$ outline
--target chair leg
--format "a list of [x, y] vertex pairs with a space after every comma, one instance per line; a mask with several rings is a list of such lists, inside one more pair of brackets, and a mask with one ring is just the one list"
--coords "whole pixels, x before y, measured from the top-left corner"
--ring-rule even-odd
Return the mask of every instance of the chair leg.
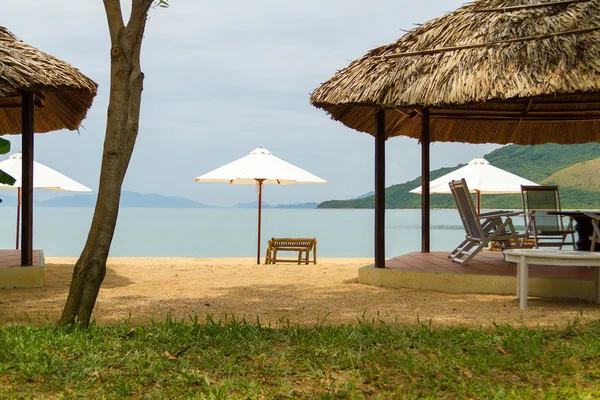
[[593, 227], [593, 231], [592, 236], [590, 239], [591, 240], [591, 244], [590, 251], [595, 251], [595, 247], [596, 243], [600, 238], [598, 235], [599, 235], [600, 231], [598, 223], [598, 220], [592, 218], [591, 222]]
[[469, 250], [475, 246], [475, 245], [471, 240], [467, 239], [466, 239], [447, 256], [449, 258], [454, 261], [456, 259], [461, 257], [461, 254], [471, 251]]
[[469, 248], [476, 247], [468, 253], [464, 253], [464, 252], [460, 255], [467, 255], [467, 257], [463, 259], [456, 257], [451, 260], [465, 265], [467, 263], [477, 254], [484, 248], [487, 246], [488, 242], [482, 242], [475, 246], [472, 242]]

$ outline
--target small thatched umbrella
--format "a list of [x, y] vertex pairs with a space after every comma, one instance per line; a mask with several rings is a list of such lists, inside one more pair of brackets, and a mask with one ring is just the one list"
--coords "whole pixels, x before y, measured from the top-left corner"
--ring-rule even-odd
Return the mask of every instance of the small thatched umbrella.
[[[395, 43], [374, 49], [339, 72], [311, 94], [311, 103], [329, 113], [331, 117], [354, 129], [376, 136], [376, 228], [383, 236], [383, 210], [384, 139], [402, 135], [419, 139], [423, 145], [423, 189], [428, 192], [429, 172], [429, 141], [508, 144], [575, 143], [600, 142], [600, 13], [600, 2], [595, 0], [542, 0], [534, 4], [529, 0], [477, 0], [447, 15], [430, 21], [410, 31]], [[429, 193], [423, 196], [423, 251], [429, 251]], [[376, 266], [383, 267], [383, 258], [378, 258], [376, 250]], [[383, 249], [382, 239], [376, 239], [376, 248]]]
[[32, 258], [33, 158], [33, 132], [39, 133], [62, 129], [74, 130], [78, 128], [91, 105], [97, 89], [97, 84], [70, 65], [19, 40], [5, 28], [0, 26], [0, 135], [11, 134], [22, 134], [23, 170], [23, 196], [22, 265], [31, 265]]

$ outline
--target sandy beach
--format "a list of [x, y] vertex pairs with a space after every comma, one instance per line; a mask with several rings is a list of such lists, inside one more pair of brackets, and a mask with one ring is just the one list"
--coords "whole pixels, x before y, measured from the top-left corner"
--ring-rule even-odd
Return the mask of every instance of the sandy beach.
[[[396, 289], [358, 284], [358, 267], [372, 263], [371, 259], [321, 258], [318, 265], [277, 264], [257, 266], [253, 258], [110, 258], [106, 275], [93, 316], [98, 324], [111, 324], [127, 318], [135, 324], [164, 319], [168, 312], [176, 319], [196, 315], [203, 321], [209, 315], [215, 320], [227, 320], [234, 316], [275, 326], [281, 321], [309, 326], [320, 323], [331, 324], [355, 323], [362, 318], [389, 323], [414, 324], [420, 321], [437, 326], [460, 325], [472, 327], [489, 327], [494, 323], [547, 327], [562, 326], [577, 319], [584, 321], [600, 318], [600, 307], [583, 301], [567, 299], [530, 299], [528, 310], [520, 310], [516, 299], [512, 296], [468, 294], [454, 294], [408, 289]], [[67, 295], [75, 258], [47, 258], [47, 284], [44, 288], [30, 289], [0, 289], [0, 323], [26, 323], [43, 324], [58, 320]]]

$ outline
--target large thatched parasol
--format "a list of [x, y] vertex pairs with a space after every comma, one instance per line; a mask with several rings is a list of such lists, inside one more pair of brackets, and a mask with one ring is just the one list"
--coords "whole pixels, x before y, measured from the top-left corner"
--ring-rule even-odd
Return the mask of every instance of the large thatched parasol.
[[374, 49], [339, 72], [311, 94], [311, 103], [327, 111], [335, 119], [354, 129], [375, 135], [374, 116], [378, 106], [386, 109], [386, 137], [405, 135], [420, 139], [421, 121], [415, 107], [430, 106], [431, 140], [448, 142], [537, 144], [544, 143], [583, 143], [600, 140], [600, 4], [595, 0], [541, 0], [534, 3], [529, 0], [479, 0], [412, 30], [395, 43]]
[[[381, 137], [381, 142], [390, 137], [402, 135], [419, 139], [424, 144], [424, 180], [428, 180], [428, 152], [425, 148], [432, 141], [508, 144], [577, 143], [600, 141], [600, 13], [600, 0], [478, 0], [442, 17], [430, 21], [410, 31], [395, 43], [374, 49], [339, 72], [311, 94], [311, 103], [329, 113], [331, 117], [354, 129]], [[383, 144], [378, 144], [380, 159], [377, 163], [381, 164]], [[429, 197], [424, 195], [424, 209], [428, 207]]]
[[22, 265], [31, 265], [32, 260], [33, 156], [33, 133], [64, 129], [74, 130], [78, 128], [91, 105], [97, 89], [97, 84], [70, 65], [19, 40], [5, 28], [0, 26], [0, 135], [11, 134], [22, 134], [23, 168], [23, 193]]
[[35, 92], [35, 106], [34, 131], [39, 133], [62, 129], [74, 130], [78, 128], [91, 105], [97, 89], [97, 84], [69, 64], [39, 50], [19, 40], [5, 28], [0, 26], [0, 134], [22, 134], [21, 114], [22, 94], [25, 90]]

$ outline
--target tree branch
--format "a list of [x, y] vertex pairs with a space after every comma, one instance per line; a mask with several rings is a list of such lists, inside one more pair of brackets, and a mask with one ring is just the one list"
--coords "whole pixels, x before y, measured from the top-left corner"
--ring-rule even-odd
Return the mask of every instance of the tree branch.
[[111, 44], [114, 45], [118, 42], [118, 38], [119, 34], [124, 27], [121, 8], [120, 4], [120, 0], [103, 0], [106, 12], [109, 30], [110, 35], [111, 39]]
[[155, 0], [132, 0], [132, 9], [130, 17], [128, 22], [127, 27], [132, 34], [137, 36], [142, 34], [143, 32], [148, 12], [154, 1]]

